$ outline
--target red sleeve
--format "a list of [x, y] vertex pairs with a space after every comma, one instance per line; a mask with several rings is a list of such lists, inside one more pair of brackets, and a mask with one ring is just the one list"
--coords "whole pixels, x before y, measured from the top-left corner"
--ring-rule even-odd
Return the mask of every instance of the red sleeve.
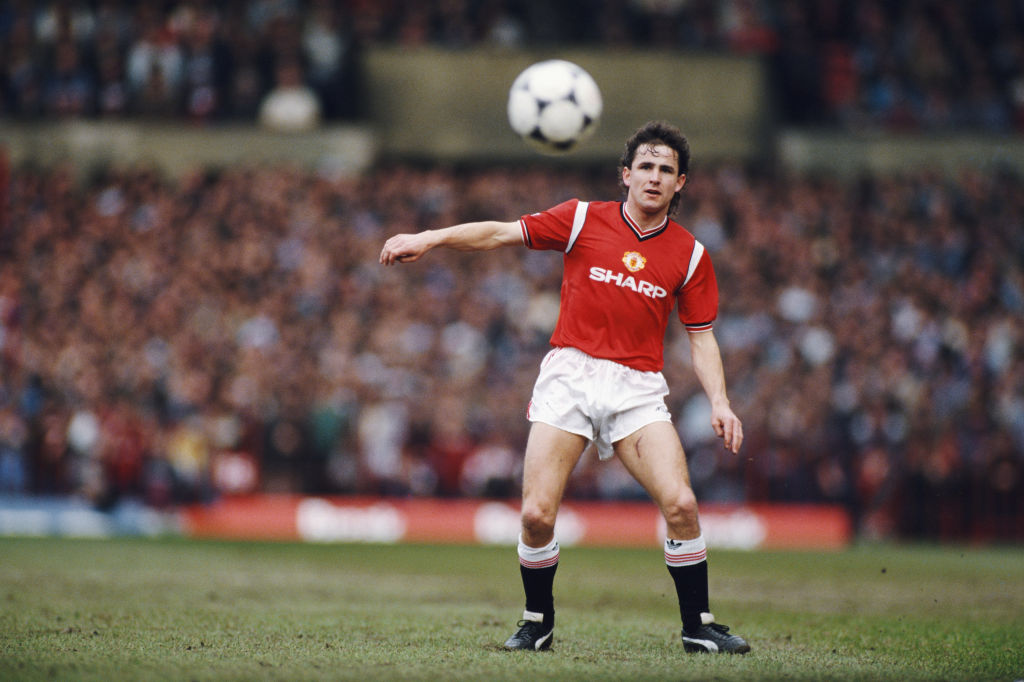
[[688, 331], [705, 331], [711, 329], [713, 322], [717, 317], [718, 303], [718, 291], [717, 282], [708, 251], [704, 251], [693, 274], [683, 287], [677, 296], [679, 317]]
[[567, 248], [578, 199], [572, 199], [545, 211], [524, 216], [520, 220], [524, 241], [529, 248], [540, 250], [559, 250], [563, 251]]

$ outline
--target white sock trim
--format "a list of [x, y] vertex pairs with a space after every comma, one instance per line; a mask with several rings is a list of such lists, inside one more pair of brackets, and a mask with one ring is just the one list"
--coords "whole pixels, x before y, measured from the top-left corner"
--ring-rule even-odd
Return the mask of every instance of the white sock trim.
[[702, 535], [690, 540], [674, 540], [668, 537], [665, 542], [665, 556], [666, 564], [673, 567], [694, 565], [705, 561], [707, 557], [706, 543]]
[[526, 621], [535, 622], [543, 622], [544, 617], [542, 613], [534, 612], [528, 610], [524, 610], [522, 620]]
[[559, 559], [559, 546], [556, 539], [554, 539], [544, 547], [538, 548], [530, 547], [524, 544], [520, 534], [517, 550], [521, 566], [528, 568], [546, 568], [557, 564]]

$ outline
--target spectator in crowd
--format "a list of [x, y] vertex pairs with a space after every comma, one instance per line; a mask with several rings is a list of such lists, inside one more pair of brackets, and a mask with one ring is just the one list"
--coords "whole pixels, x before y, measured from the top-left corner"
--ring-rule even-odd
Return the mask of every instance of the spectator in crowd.
[[223, 117], [231, 110], [226, 98], [233, 68], [230, 49], [220, 37], [220, 28], [218, 18], [210, 8], [203, 8], [199, 10], [183, 13], [180, 30], [183, 35], [182, 63], [184, 114], [191, 122], [204, 123]]
[[305, 83], [301, 66], [296, 60], [278, 62], [275, 71], [275, 86], [266, 96], [260, 105], [259, 114], [259, 122], [269, 129], [286, 132], [297, 132], [313, 130], [321, 121], [321, 105], [315, 91]]
[[81, 62], [81, 57], [77, 45], [69, 40], [63, 40], [54, 47], [53, 68], [44, 86], [43, 99], [43, 108], [45, 113], [57, 118], [77, 118], [91, 114], [94, 109], [96, 96], [96, 83]]
[[126, 73], [129, 89], [137, 112], [142, 114], [172, 116], [177, 114], [183, 75], [183, 59], [182, 48], [165, 24], [163, 18], [156, 13], [151, 5], [145, 5], [146, 9], [140, 8], [138, 16], [138, 36], [128, 48], [126, 60]]
[[44, 69], [29, 17], [22, 15], [9, 18], [0, 48], [0, 113], [6, 116], [16, 116], [22, 118], [38, 116], [42, 111]]

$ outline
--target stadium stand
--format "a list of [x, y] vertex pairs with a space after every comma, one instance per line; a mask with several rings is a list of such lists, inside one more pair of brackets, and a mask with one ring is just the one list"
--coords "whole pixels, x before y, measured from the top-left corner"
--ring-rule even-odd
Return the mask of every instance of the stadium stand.
[[[486, 214], [513, 218], [572, 196], [604, 197], [616, 191], [604, 169], [383, 167], [361, 177], [333, 177], [302, 168], [237, 166], [171, 178], [146, 165], [97, 170], [81, 183], [75, 166], [5, 168], [0, 235], [0, 493], [76, 495], [105, 510], [131, 499], [158, 508], [251, 491], [514, 498], [526, 422], [519, 416], [557, 311], [558, 258], [512, 250], [473, 259], [445, 253], [414, 268], [380, 269], [375, 260], [385, 235]], [[749, 434], [740, 460], [715, 448], [680, 328], [670, 331], [667, 373], [698, 496], [709, 501], [839, 503], [851, 512], [862, 537], [1024, 540], [1024, 240], [1022, 179], [1011, 169], [965, 170], [955, 177], [930, 171], [841, 177], [722, 162], [692, 174], [680, 218], [712, 252], [723, 291], [719, 330], [733, 399]], [[1024, 11], [1020, 3], [691, 1], [662, 3], [504, 0], [331, 2], [287, 0], [137, 3], [106, 1], [8, 2], [0, 6], [0, 116], [8, 119], [157, 118], [195, 125], [255, 120], [279, 63], [300, 64], [327, 121], [359, 119], [359, 47], [374, 44], [517, 47], [530, 43], [641, 45], [762, 55], [772, 67], [780, 117], [786, 125], [888, 130], [1019, 132], [1024, 126]], [[576, 499], [625, 500], [643, 496], [622, 470], [587, 458], [573, 478]]]
[[705, 0], [654, 2], [618, 0], [421, 0], [340, 1], [320, 0], [254, 0], [130, 3], [117, 0], [6, 3], [0, 9], [0, 115], [25, 119], [82, 117], [111, 118], [138, 116], [187, 120], [199, 124], [255, 119], [281, 64], [301, 64], [306, 84], [316, 92], [328, 121], [359, 118], [359, 64], [361, 49], [369, 45], [515, 48], [533, 46], [601, 46], [654, 48], [761, 56], [771, 66], [781, 119], [786, 124], [862, 129], [943, 131], [968, 129], [998, 133], [1024, 130], [1024, 8], [1017, 2], [952, 3], [939, 0], [891, 3], [874, 0]]
[[[111, 171], [76, 186], [67, 168], [23, 169], [11, 179], [8, 224], [0, 252], [0, 434], [3, 490], [84, 494], [102, 505], [133, 495], [157, 506], [243, 490], [441, 495], [513, 495], [525, 424], [518, 416], [557, 310], [558, 257], [510, 249], [480, 258], [438, 256], [416, 268], [385, 270], [375, 264], [385, 234], [463, 219], [482, 205], [512, 217], [572, 195], [604, 196], [601, 177], [536, 169], [466, 171], [393, 167], [360, 178], [330, 179], [305, 170], [233, 168], [172, 182], [145, 168]], [[735, 404], [750, 434], [741, 460], [716, 451], [679, 328], [668, 339], [672, 407], [689, 448], [695, 486], [708, 501], [806, 501], [843, 503], [878, 534], [963, 535], [1019, 518], [1023, 477], [1024, 385], [1019, 321], [1024, 313], [1020, 180], [1012, 175], [971, 173], [955, 179], [919, 175], [843, 181], [722, 166], [693, 177], [681, 218], [714, 253], [724, 302], [718, 323]], [[588, 461], [573, 479], [578, 497], [626, 499], [641, 494], [618, 469]]]

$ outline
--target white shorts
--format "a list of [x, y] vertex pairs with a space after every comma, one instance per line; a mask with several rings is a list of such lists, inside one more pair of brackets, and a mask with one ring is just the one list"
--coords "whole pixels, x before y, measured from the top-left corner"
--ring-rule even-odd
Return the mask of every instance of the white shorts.
[[662, 421], [671, 422], [671, 416], [663, 398], [670, 392], [663, 373], [636, 370], [613, 361], [595, 358], [570, 346], [552, 349], [543, 359], [527, 412], [527, 418], [532, 422], [542, 422], [586, 438], [595, 444], [601, 460], [609, 459], [613, 453], [612, 444], [651, 423]]

